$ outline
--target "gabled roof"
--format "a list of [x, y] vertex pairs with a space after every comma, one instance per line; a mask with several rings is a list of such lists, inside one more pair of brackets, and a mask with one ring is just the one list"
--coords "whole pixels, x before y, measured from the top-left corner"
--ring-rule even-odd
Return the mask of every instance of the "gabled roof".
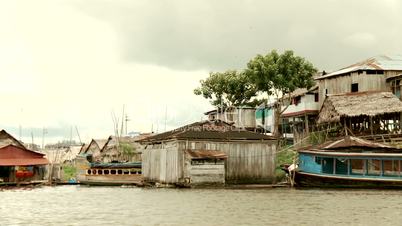
[[164, 140], [179, 139], [203, 139], [226, 140], [274, 140], [273, 137], [262, 134], [247, 131], [236, 128], [230, 124], [219, 120], [213, 121], [203, 121], [190, 124], [171, 131], [155, 135], [144, 139], [139, 142], [159, 142]]
[[339, 122], [341, 117], [373, 116], [388, 114], [393, 113], [402, 112], [402, 103], [396, 96], [389, 92], [362, 92], [360, 93], [352, 93], [336, 95], [328, 95], [324, 101], [324, 102], [318, 117], [318, 123]]
[[3, 147], [12, 144], [12, 145], [20, 147], [26, 149], [26, 148], [23, 144], [23, 143], [19, 141], [11, 135], [4, 130], [1, 130], [0, 133], [0, 147]]
[[352, 72], [358, 71], [361, 70], [385, 70], [398, 71], [402, 71], [402, 55], [394, 55], [390, 56], [384, 55], [379, 55], [354, 64], [331, 73], [315, 78], [319, 80], [336, 76], [338, 76]]
[[86, 153], [89, 149], [90, 147], [95, 146], [101, 151], [112, 138], [111, 136], [107, 139], [92, 139], [88, 146], [83, 150], [85, 151], [81, 153]]

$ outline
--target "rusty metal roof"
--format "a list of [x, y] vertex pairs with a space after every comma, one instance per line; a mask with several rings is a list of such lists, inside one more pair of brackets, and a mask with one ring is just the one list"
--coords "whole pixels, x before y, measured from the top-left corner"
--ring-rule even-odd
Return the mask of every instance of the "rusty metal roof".
[[210, 150], [186, 150], [186, 152], [190, 157], [192, 159], [226, 159], [227, 157], [226, 153], [222, 152], [224, 151]]
[[391, 56], [383, 55], [379, 55], [354, 64], [331, 73], [315, 78], [318, 80], [345, 74], [361, 70], [385, 70], [398, 71], [402, 71], [402, 55], [395, 55]]
[[4, 147], [0, 148], [0, 166], [19, 166], [40, 165], [44, 165], [49, 164], [48, 159], [44, 158], [44, 154], [39, 153], [26, 149], [12, 145], [9, 145]]

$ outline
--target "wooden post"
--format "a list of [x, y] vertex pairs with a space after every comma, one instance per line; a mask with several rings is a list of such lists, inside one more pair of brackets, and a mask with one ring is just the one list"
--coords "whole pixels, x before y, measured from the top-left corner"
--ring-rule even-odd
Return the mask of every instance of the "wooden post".
[[366, 169], [368, 168], [367, 165], [367, 159], [363, 159], [363, 175], [367, 175], [368, 170]]
[[370, 127], [371, 135], [373, 135], [373, 119], [371, 115], [370, 117]]
[[379, 160], [380, 162], [380, 176], [383, 176], [384, 174], [384, 161], [383, 160]]
[[308, 116], [309, 115], [305, 114], [305, 125], [306, 135], [310, 134], [309, 133], [309, 127]]
[[[399, 130], [402, 130], [402, 113], [400, 113], [399, 116]], [[401, 96], [402, 96], [402, 95], [401, 94]]]
[[333, 174], [336, 174], [336, 158], [333, 158]]
[[345, 132], [345, 136], [348, 136], [347, 126], [346, 122], [346, 118], [344, 118], [344, 126]]

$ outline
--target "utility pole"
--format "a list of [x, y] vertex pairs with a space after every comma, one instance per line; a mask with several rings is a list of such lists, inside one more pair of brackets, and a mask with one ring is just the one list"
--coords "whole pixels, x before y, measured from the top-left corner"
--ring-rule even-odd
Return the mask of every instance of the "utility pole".
[[31, 129], [31, 133], [32, 143], [31, 149], [33, 149], [34, 145], [34, 139], [33, 132]]
[[79, 139], [80, 145], [82, 145], [82, 143], [79, 132], [77, 126], [75, 126], [76, 131]]
[[70, 127], [70, 137], [69, 146], [73, 145], [72, 144], [72, 134], [73, 132], [72, 131], [73, 129], [71, 125]]
[[46, 148], [45, 147], [44, 144], [45, 134], [47, 134], [47, 131], [45, 127], [43, 127], [42, 140], [42, 149]]
[[22, 137], [22, 128], [20, 124], [19, 127], [19, 140], [22, 141], [21, 139]]
[[122, 122], [121, 127], [120, 136], [124, 136], [123, 135], [124, 130], [123, 132], [125, 117], [125, 105], [123, 105], [122, 118], [121, 117]]
[[129, 134], [128, 133], [127, 126], [128, 128], [128, 121], [130, 121], [130, 120], [127, 114], [125, 116], [125, 123], [126, 121], [125, 126], [125, 135]]

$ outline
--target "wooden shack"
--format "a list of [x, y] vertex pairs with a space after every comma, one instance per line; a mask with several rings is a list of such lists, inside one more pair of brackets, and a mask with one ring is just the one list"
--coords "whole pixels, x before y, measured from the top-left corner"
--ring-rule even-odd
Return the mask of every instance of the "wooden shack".
[[32, 182], [37, 181], [44, 180], [46, 166], [49, 162], [44, 156], [44, 154], [39, 153], [11, 144], [9, 144], [0, 148], [0, 182], [3, 184], [12, 184], [24, 182]]
[[80, 153], [81, 154], [87, 155], [90, 158], [91, 162], [102, 162], [102, 158], [101, 151], [107, 143], [108, 141], [112, 139], [112, 137], [107, 138], [109, 139], [92, 139], [88, 146], [86, 146], [86, 148], [81, 150]]
[[147, 138], [140, 142], [145, 145], [142, 152], [143, 170], [144, 181], [155, 182], [167, 184], [194, 185], [215, 183], [220, 184], [226, 183], [230, 184], [237, 183], [270, 183], [274, 180], [276, 140], [269, 136], [238, 129], [227, 123], [219, 121], [208, 121], [198, 122], [170, 131]]
[[141, 162], [141, 153], [140, 148], [141, 150], [140, 143], [136, 142], [137, 138], [127, 137], [122, 137], [110, 136], [110, 137], [104, 146], [100, 151], [101, 152], [102, 162], [106, 163], [115, 162]]

